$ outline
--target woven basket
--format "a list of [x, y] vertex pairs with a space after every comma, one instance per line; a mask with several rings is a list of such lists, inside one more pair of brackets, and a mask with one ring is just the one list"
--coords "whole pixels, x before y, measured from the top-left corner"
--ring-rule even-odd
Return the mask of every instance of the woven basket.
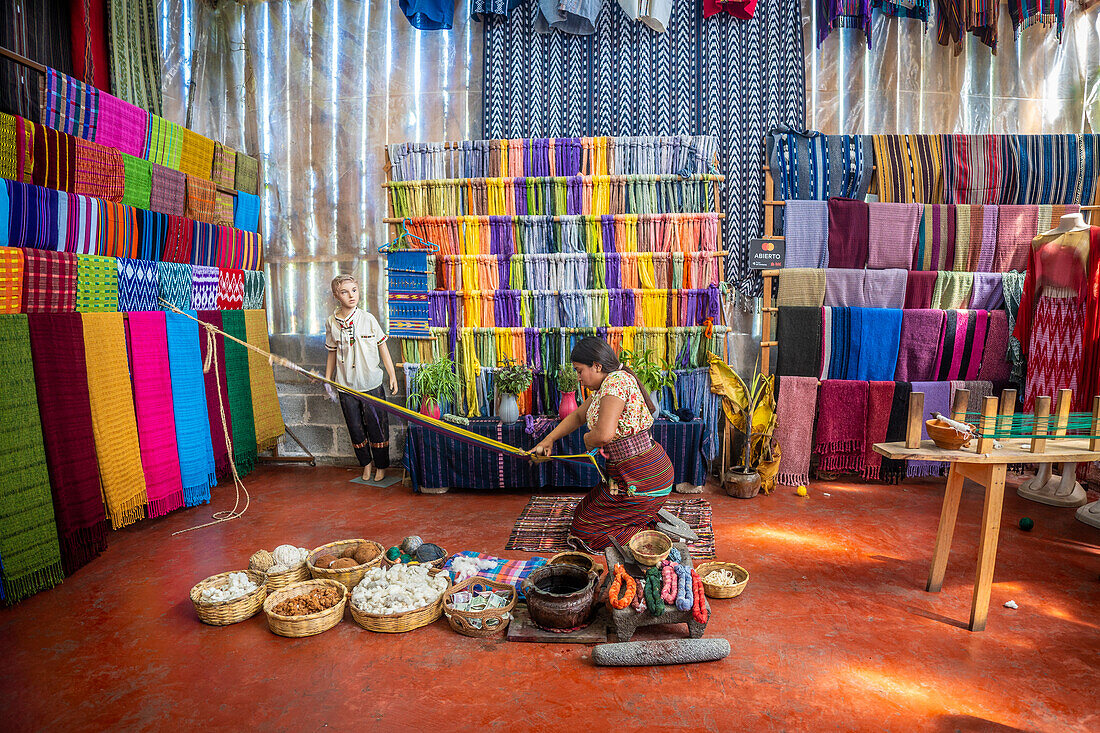
[[297, 566], [281, 573], [273, 574], [267, 573], [268, 591], [271, 592], [285, 588], [293, 584], [308, 580], [310, 579], [310, 571], [307, 563], [303, 562]]
[[731, 571], [740, 582], [732, 586], [727, 586], [711, 584], [703, 580], [705, 595], [710, 598], [725, 599], [736, 597], [742, 593], [747, 584], [749, 577], [748, 571], [736, 564], [726, 562], [711, 561], [702, 564], [694, 569], [702, 580], [710, 572], [723, 569]]
[[[512, 585], [475, 576], [450, 587], [444, 594], [443, 612], [453, 630], [462, 635], [477, 638], [486, 638], [499, 635], [508, 627], [511, 618], [510, 614], [517, 602], [518, 594]], [[457, 611], [450, 605], [454, 593], [466, 590], [475, 591], [485, 589], [510, 593], [510, 601], [505, 607], [478, 611]], [[478, 627], [470, 623], [473, 619], [479, 621]]]
[[[401, 633], [409, 631], [431, 624], [443, 615], [443, 602], [450, 592], [449, 588], [441, 594], [437, 601], [421, 608], [398, 614], [373, 614], [361, 611], [349, 602], [348, 606], [353, 620], [363, 628], [371, 631], [383, 633]], [[439, 569], [433, 569], [428, 573], [433, 577], [439, 573]]]
[[637, 562], [647, 566], [656, 566], [666, 559], [672, 549], [672, 541], [665, 533], [655, 530], [645, 530], [635, 534], [628, 542], [628, 547]]
[[[269, 595], [263, 605], [269, 628], [275, 634], [286, 637], [297, 638], [315, 635], [330, 629], [342, 620], [348, 596], [347, 589], [340, 582], [324, 579], [313, 579], [294, 584]], [[299, 616], [286, 616], [274, 613], [273, 608], [284, 600], [309, 593], [313, 588], [327, 586], [337, 588], [341, 594], [341, 600], [333, 607], [316, 613]]]
[[[306, 564], [311, 575], [315, 579], [327, 579], [340, 582], [350, 591], [363, 577], [368, 569], [377, 565], [381, 562], [385, 549], [380, 543], [361, 539], [349, 539], [329, 543], [316, 548], [309, 554]], [[334, 570], [316, 567], [313, 563], [316, 558], [324, 554], [339, 556], [348, 549], [362, 543], [368, 543], [374, 546], [379, 553], [369, 562], [355, 567]]]
[[[448, 551], [444, 548], [442, 548], [444, 553], [442, 557], [430, 562], [419, 564], [428, 566], [433, 569], [440, 569], [446, 562], [449, 557]], [[383, 557], [383, 567], [391, 567], [400, 563], [397, 561], [392, 561], [387, 558]]]
[[210, 605], [201, 601], [202, 590], [220, 585], [229, 579], [230, 572], [221, 573], [205, 579], [193, 587], [190, 592], [190, 597], [200, 621], [209, 625], [222, 626], [233, 624], [248, 619], [257, 613], [263, 605], [268, 591], [266, 578], [263, 573], [251, 570], [231, 572], [245, 572], [249, 579], [258, 585], [257, 589], [239, 598]]

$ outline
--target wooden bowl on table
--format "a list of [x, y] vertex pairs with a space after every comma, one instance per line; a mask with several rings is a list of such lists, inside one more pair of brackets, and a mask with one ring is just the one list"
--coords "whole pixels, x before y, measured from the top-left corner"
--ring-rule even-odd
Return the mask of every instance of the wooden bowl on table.
[[[939, 419], [926, 420], [926, 431], [937, 447], [947, 450], [958, 450], [969, 445], [972, 436], [961, 435], [957, 430]], [[972, 431], [977, 430], [972, 424], [970, 427]]]
[[673, 544], [671, 538], [664, 533], [656, 530], [644, 530], [634, 535], [628, 542], [628, 547], [637, 562], [647, 566], [655, 566], [661, 563], [669, 554]]

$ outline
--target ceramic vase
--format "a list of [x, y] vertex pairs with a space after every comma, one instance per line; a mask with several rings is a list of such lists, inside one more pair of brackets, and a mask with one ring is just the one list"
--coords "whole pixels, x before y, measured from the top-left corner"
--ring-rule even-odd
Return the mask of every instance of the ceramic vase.
[[520, 419], [519, 410], [516, 395], [506, 393], [501, 395], [497, 413], [502, 422], [506, 424], [515, 423]]
[[565, 420], [571, 414], [578, 409], [575, 392], [567, 392], [561, 394], [559, 409], [559, 420]]
[[433, 418], [437, 420], [441, 419], [442, 414], [438, 403], [431, 400], [424, 400], [420, 412], [422, 414]]

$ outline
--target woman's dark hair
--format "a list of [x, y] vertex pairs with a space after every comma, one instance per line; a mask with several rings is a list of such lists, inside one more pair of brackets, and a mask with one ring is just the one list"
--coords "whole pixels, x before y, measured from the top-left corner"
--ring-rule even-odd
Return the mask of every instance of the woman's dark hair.
[[656, 409], [650, 395], [643, 386], [635, 373], [626, 365], [622, 363], [612, 347], [603, 339], [596, 337], [586, 337], [576, 344], [570, 354], [570, 362], [592, 366], [599, 364], [604, 372], [609, 374], [615, 371], [622, 370], [630, 374], [635, 380], [648, 409], [652, 412]]

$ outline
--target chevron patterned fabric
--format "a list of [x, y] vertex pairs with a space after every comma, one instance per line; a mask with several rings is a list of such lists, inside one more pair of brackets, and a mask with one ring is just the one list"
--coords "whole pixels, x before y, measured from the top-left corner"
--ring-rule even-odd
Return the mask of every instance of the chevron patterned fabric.
[[498, 138], [705, 134], [719, 138], [719, 171], [727, 176], [722, 193], [725, 247], [732, 253], [727, 259], [726, 279], [754, 292], [760, 287], [747, 268], [747, 242], [762, 232], [765, 152], [765, 133], [781, 123], [802, 129], [805, 115], [805, 87], [800, 6], [796, 0], [762, 0], [753, 20], [743, 21], [723, 13], [704, 19], [698, 0], [676, 0], [667, 33], [659, 34], [629, 19], [616, 3], [607, 3], [596, 20], [594, 35], [583, 37], [559, 33], [537, 34], [534, 30], [537, 3], [523, 4], [506, 17], [489, 16], [484, 24], [484, 59], [483, 136]]

